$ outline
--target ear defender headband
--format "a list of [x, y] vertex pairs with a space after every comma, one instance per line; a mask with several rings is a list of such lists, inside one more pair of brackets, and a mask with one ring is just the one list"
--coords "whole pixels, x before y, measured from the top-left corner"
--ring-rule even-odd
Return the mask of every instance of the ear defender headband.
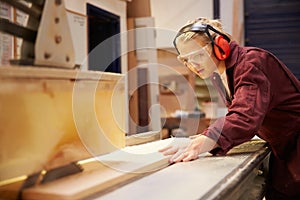
[[[211, 26], [207, 24], [189, 24], [180, 29], [173, 41], [173, 45], [174, 45], [178, 54], [180, 54], [177, 48], [176, 41], [177, 37], [178, 37], [183, 34], [189, 32], [193, 32], [197, 33], [201, 32], [206, 33], [206, 34], [209, 38], [211, 40], [214, 53], [216, 57], [220, 60], [225, 60], [230, 54], [230, 45], [229, 47], [230, 38], [226, 35], [217, 30]], [[213, 38], [209, 32], [209, 30], [210, 30], [218, 34], [217, 36]]]

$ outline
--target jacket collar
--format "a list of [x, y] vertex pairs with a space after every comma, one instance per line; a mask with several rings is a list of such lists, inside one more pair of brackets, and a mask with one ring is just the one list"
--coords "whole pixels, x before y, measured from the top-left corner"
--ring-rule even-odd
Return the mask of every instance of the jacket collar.
[[233, 42], [230, 42], [230, 53], [229, 57], [225, 60], [225, 63], [226, 69], [232, 68], [237, 62], [239, 51], [239, 46], [235, 41], [231, 41]]

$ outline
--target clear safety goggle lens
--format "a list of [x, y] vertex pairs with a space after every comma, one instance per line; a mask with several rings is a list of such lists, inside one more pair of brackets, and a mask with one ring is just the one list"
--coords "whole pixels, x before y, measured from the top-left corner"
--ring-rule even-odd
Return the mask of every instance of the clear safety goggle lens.
[[179, 61], [185, 64], [185, 65], [189, 65], [193, 63], [197, 63], [199, 64], [204, 61], [209, 56], [210, 56], [209, 52], [207, 51], [208, 43], [206, 46], [198, 50], [197, 50], [185, 55], [180, 55], [177, 57]]

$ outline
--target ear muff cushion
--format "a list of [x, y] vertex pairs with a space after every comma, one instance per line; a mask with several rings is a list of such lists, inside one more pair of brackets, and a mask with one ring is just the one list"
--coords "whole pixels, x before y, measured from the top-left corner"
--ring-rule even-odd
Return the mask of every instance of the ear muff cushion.
[[[230, 47], [229, 42], [221, 35], [217, 35], [219, 36], [216, 36], [214, 40], [216, 45], [214, 45], [214, 52], [216, 56], [219, 60], [225, 60], [230, 54]], [[221, 52], [219, 48], [219, 47], [225, 52], [223, 53]]]

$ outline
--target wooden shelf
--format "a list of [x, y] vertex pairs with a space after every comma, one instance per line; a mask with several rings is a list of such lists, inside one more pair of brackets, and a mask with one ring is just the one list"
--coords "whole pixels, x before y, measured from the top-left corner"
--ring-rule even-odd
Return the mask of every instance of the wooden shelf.
[[23, 78], [37, 78], [54, 79], [52, 78], [59, 79], [75, 79], [77, 80], [82, 79], [95, 80], [116, 81], [120, 81], [120, 79], [125, 76], [124, 75], [115, 73], [104, 72], [94, 71], [84, 71], [72, 69], [50, 68], [45, 67], [27, 66], [12, 66], [9, 65], [5, 66], [1, 66], [0, 69], [0, 77], [4, 77]]

